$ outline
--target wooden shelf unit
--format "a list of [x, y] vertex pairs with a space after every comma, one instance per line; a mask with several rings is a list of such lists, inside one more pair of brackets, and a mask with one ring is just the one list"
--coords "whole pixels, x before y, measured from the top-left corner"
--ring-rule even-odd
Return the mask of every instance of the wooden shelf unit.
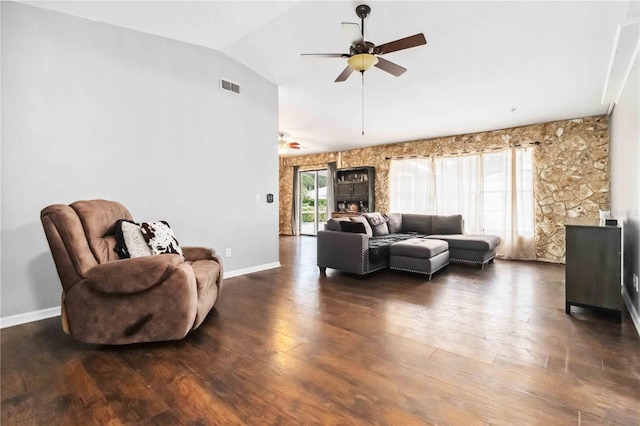
[[335, 189], [335, 195], [336, 203], [334, 207], [334, 212], [343, 213], [354, 213], [373, 212], [375, 209], [375, 168], [370, 166], [362, 166], [364, 167], [346, 168], [336, 170]]

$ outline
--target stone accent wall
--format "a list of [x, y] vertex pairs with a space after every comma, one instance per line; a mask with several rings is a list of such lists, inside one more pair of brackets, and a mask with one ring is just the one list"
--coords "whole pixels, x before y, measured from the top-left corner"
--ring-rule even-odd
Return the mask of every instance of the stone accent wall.
[[338, 168], [345, 167], [372, 166], [376, 168], [376, 211], [387, 212], [389, 207], [388, 184], [390, 157], [424, 156], [435, 155], [452, 156], [507, 148], [511, 145], [527, 145], [537, 142], [534, 157], [535, 226], [536, 255], [538, 260], [563, 264], [565, 246], [564, 223], [570, 218], [581, 216], [598, 218], [600, 210], [609, 210], [609, 139], [608, 116], [598, 116], [552, 122], [501, 130], [375, 146], [340, 152], [283, 158], [280, 165], [280, 234], [291, 235], [291, 214], [293, 166], [298, 165], [301, 170], [324, 168], [328, 162], [337, 161]]

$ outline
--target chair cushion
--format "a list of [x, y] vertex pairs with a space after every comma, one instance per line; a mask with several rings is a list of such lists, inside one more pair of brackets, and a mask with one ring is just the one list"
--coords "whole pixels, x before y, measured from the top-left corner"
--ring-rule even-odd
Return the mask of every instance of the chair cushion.
[[390, 250], [390, 255], [428, 259], [449, 250], [448, 242], [434, 239], [413, 238], [403, 241], [397, 242], [391, 245]]
[[77, 214], [82, 226], [92, 252], [98, 263], [103, 263], [120, 259], [114, 250], [116, 244], [114, 233], [115, 222], [119, 219], [125, 219], [132, 220], [132, 217], [128, 210], [121, 204], [117, 202], [105, 200], [85, 200], [73, 202], [70, 206]]

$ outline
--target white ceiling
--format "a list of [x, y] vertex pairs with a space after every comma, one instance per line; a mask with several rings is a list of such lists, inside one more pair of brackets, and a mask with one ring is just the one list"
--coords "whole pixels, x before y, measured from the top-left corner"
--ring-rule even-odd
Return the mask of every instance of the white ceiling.
[[380, 44], [422, 32], [426, 35], [427, 45], [383, 56], [409, 70], [397, 78], [376, 68], [366, 72], [364, 90], [365, 135], [361, 136], [362, 116], [362, 80], [356, 72], [344, 83], [333, 82], [346, 65], [346, 59], [301, 59], [300, 53], [347, 53], [349, 45], [342, 33], [340, 22], [360, 22], [354, 10], [362, 1], [226, 1], [107, 1], [103, 2], [83, 1], [61, 2], [24, 2], [25, 3], [98, 21], [216, 49], [247, 66], [279, 86], [279, 120], [287, 141], [299, 141], [304, 148], [300, 154], [342, 150], [358, 147], [482, 131], [606, 113], [607, 106], [600, 103], [617, 26], [627, 18], [630, 1], [502, 2], [367, 1], [373, 10], [365, 22], [365, 40]]

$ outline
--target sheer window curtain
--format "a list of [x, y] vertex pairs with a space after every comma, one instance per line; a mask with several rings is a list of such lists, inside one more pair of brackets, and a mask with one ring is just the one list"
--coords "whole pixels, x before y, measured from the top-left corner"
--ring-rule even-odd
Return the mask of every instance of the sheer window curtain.
[[489, 234], [498, 235], [502, 241], [496, 252], [499, 257], [511, 259], [535, 260], [533, 197], [533, 179], [532, 164], [533, 148], [513, 148], [509, 150], [467, 156], [419, 158], [391, 160], [390, 169], [390, 209], [395, 212], [437, 214], [462, 214], [465, 221], [465, 232], [469, 234]]
[[330, 217], [332, 212], [334, 212], [336, 203], [334, 187], [335, 187], [335, 181], [337, 169], [337, 162], [329, 162], [327, 165], [327, 171], [326, 190], [327, 188], [326, 196], [326, 200], [328, 212], [328, 217]]
[[293, 188], [291, 212], [291, 225], [292, 235], [296, 236], [300, 234], [300, 191], [299, 166], [293, 166]]

